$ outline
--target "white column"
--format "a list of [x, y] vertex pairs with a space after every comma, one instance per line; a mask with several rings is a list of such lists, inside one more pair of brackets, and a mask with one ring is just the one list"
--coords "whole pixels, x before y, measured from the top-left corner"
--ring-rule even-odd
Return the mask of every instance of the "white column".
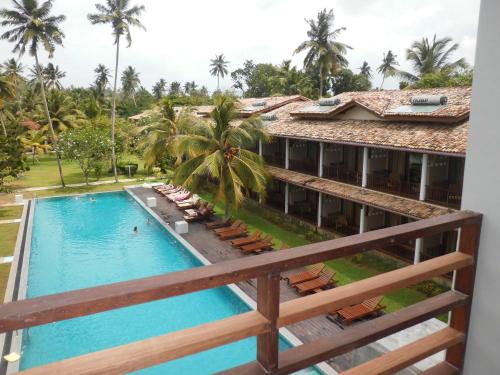
[[369, 148], [364, 146], [363, 151], [363, 156], [362, 175], [362, 187], [366, 187], [367, 185], [368, 179], [369, 165]]
[[258, 147], [259, 156], [261, 156], [262, 158], [263, 154], [263, 147], [262, 140], [259, 140]]
[[290, 184], [286, 183], [285, 188], [285, 206], [284, 210], [285, 214], [288, 214], [289, 196], [289, 185]]
[[317, 227], [321, 227], [322, 221], [322, 194], [323, 193], [319, 192], [318, 203], [317, 220]]
[[285, 139], [285, 169], [289, 169], [290, 167], [290, 139], [286, 138]]
[[[426, 189], [428, 181], [428, 154], [422, 154], [422, 163], [421, 178], [420, 187], [419, 200], [425, 201], [426, 197]], [[423, 244], [424, 246], [423, 238], [417, 238], [415, 243], [414, 260], [414, 264], [420, 263], [421, 254], [423, 250]]]
[[323, 177], [323, 169], [324, 151], [324, 144], [325, 143], [321, 142], [319, 144], [319, 158], [318, 175], [319, 177]]
[[360, 213], [360, 224], [359, 233], [365, 233], [366, 231], [366, 205], [362, 205], [362, 207]]
[[422, 165], [421, 174], [420, 189], [419, 200], [424, 201], [425, 201], [428, 181], [428, 154], [423, 153], [425, 154], [422, 154]]

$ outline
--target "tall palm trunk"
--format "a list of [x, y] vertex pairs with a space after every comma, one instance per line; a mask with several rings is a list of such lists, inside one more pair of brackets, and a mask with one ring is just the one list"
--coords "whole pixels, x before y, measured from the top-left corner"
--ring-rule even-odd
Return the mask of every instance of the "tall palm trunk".
[[49, 111], [48, 106], [43, 79], [38, 59], [37, 53], [35, 51], [36, 71], [41, 89], [41, 94], [45, 112], [48, 122], [51, 135], [51, 140], [52, 146], [56, 154], [57, 163], [62, 187], [65, 187], [65, 184], [63, 176], [61, 161], [61, 156], [60, 151], [58, 147], [57, 141], [51, 117]]
[[323, 66], [321, 62], [319, 65], [319, 78], [320, 82], [319, 93], [319, 98], [322, 98], [323, 92], [323, 79], [324, 81], [323, 74]]
[[381, 91], [386, 77], [384, 76], [386, 75], [383, 75], [383, 79], [379, 88]]
[[218, 73], [217, 76], [217, 91], [220, 91], [219, 86], [219, 81], [220, 77]]
[[112, 119], [111, 117], [112, 125], [111, 133], [112, 153], [112, 165], [115, 182], [118, 182], [117, 170], [116, 165], [115, 141], [115, 133], [116, 111], [116, 102], [117, 80], [118, 71], [119, 53], [119, 46], [120, 38], [121, 37], [117, 36], [116, 49], [115, 72], [114, 77], [114, 81], [112, 101]]
[[7, 132], [5, 123], [3, 115], [3, 114], [0, 110], [0, 121], [3, 131], [5, 137], [7, 138]]

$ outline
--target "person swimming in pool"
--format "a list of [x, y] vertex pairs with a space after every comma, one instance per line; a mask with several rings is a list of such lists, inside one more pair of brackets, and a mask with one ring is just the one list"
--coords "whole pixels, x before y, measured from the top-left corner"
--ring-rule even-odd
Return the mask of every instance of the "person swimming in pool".
[[92, 202], [96, 202], [96, 199], [93, 197], [91, 197], [90, 200]]
[[137, 226], [134, 226], [133, 231], [134, 234], [138, 234], [139, 233], [138, 228]]
[[152, 223], [150, 219], [148, 217], [147, 221], [147, 225], [151, 225]]

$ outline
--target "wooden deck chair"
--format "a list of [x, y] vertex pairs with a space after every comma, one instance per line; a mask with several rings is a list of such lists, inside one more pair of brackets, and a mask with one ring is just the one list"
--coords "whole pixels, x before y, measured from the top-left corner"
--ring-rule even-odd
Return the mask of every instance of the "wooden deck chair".
[[241, 220], [235, 220], [230, 226], [221, 228], [217, 228], [213, 230], [216, 234], [235, 229], [244, 224], [243, 223]]
[[335, 276], [335, 272], [329, 268], [325, 267], [326, 268], [322, 270], [317, 278], [294, 285], [297, 290], [300, 294], [303, 294], [315, 291], [335, 284], [333, 277]]
[[345, 325], [349, 325], [356, 320], [364, 318], [373, 314], [385, 308], [381, 303], [383, 296], [379, 296], [366, 300], [360, 304], [355, 305], [343, 308], [337, 311], [337, 315], [341, 323]]
[[243, 245], [250, 244], [259, 241], [261, 238], [261, 232], [260, 230], [256, 230], [255, 232], [250, 235], [247, 236], [242, 238], [236, 239], [230, 241], [231, 245], [237, 247]]
[[262, 240], [249, 244], [240, 246], [240, 250], [241, 250], [245, 253], [259, 253], [265, 250], [271, 249], [273, 245], [273, 237], [270, 235], [265, 236]]
[[221, 240], [227, 240], [235, 238], [244, 236], [248, 234], [247, 229], [247, 227], [244, 223], [237, 228], [236, 229], [223, 232], [217, 234]]
[[285, 278], [290, 286], [293, 286], [300, 283], [315, 279], [319, 277], [320, 273], [325, 267], [324, 263], [320, 263], [314, 265], [309, 269], [305, 271], [295, 274]]
[[230, 216], [230, 218], [214, 221], [206, 224], [206, 228], [210, 230], [215, 229], [223, 228], [228, 227], [233, 223], [233, 220]]

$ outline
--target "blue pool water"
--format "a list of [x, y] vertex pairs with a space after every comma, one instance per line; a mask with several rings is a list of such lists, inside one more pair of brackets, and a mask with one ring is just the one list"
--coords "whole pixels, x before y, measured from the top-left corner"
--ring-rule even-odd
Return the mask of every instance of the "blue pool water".
[[[125, 192], [37, 200], [33, 227], [31, 255], [29, 269], [28, 298], [110, 283], [156, 275], [201, 266], [200, 262]], [[23, 336], [21, 370], [70, 357], [119, 345], [217, 320], [248, 311], [248, 307], [229, 288], [223, 287], [117, 310], [32, 328], [25, 330]], [[208, 374], [254, 360], [256, 351], [256, 338], [251, 338], [141, 371], [145, 374]], [[289, 344], [281, 340], [281, 349], [289, 348]], [[133, 226], [139, 226], [139, 234], [133, 234]], [[146, 224], [149, 218], [153, 224]]]

